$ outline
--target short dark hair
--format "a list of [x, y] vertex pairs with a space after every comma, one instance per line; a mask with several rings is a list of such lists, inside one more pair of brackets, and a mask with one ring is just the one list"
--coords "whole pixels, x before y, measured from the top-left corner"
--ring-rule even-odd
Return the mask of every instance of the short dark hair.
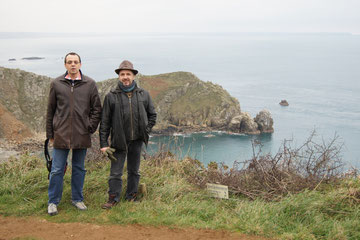
[[81, 58], [78, 54], [74, 52], [69, 52], [71, 53], [66, 54], [64, 59], [64, 63], [66, 63], [66, 59], [68, 55], [74, 55], [78, 56], [80, 64], [81, 62]]

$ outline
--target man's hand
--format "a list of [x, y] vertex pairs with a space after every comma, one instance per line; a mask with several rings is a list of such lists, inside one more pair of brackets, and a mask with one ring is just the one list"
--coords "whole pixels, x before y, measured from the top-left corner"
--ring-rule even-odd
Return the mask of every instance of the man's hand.
[[54, 143], [54, 138], [50, 138], [49, 141], [48, 145], [49, 144], [48, 146], [52, 148]]
[[117, 161], [117, 160], [114, 156], [113, 154], [116, 150], [113, 148], [107, 147], [102, 148], [100, 149], [103, 155], [107, 157], [111, 160], [113, 161]]

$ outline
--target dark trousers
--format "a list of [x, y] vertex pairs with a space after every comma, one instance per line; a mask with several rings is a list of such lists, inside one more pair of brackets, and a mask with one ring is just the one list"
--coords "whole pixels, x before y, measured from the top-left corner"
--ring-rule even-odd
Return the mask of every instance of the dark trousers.
[[110, 177], [108, 181], [109, 185], [109, 195], [115, 195], [115, 201], [119, 201], [121, 191], [122, 187], [122, 180], [123, 170], [126, 157], [127, 159], [127, 170], [128, 174], [127, 178], [127, 182], [126, 199], [132, 199], [137, 192], [140, 178], [139, 170], [140, 164], [140, 157], [143, 141], [141, 140], [130, 141], [128, 145], [128, 152], [120, 151], [115, 150], [114, 155], [117, 161], [111, 161]]

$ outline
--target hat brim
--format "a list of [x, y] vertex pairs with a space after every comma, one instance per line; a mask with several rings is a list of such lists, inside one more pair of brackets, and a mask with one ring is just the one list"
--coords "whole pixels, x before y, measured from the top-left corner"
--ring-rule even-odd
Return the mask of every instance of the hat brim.
[[134, 69], [130, 69], [120, 68], [122, 69], [119, 68], [115, 70], [116, 74], [118, 75], [121, 70], [129, 70], [133, 72], [135, 76], [138, 72], [138, 71]]

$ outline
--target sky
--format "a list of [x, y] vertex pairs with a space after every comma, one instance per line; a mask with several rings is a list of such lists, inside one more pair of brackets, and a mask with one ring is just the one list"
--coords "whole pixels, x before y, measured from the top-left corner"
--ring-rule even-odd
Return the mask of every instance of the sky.
[[0, 0], [0, 32], [27, 32], [80, 33], [145, 33], [152, 32], [159, 33], [196, 32], [288, 32], [292, 33], [317, 32], [340, 32], [360, 34], [360, 0], [221, 0], [138, 0], [134, 1], [110, 0]]

